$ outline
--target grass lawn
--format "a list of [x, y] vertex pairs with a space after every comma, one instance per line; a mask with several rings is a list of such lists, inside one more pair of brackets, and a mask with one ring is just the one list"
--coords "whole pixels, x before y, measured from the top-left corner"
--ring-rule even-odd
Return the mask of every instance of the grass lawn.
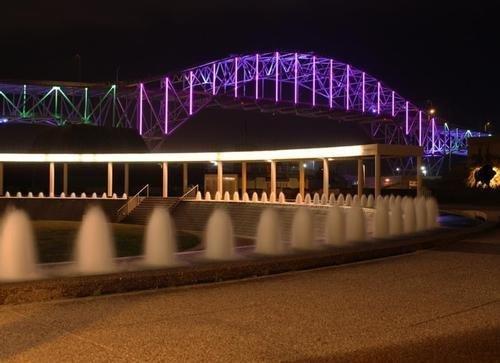
[[[39, 262], [43, 263], [69, 261], [73, 259], [73, 249], [80, 222], [66, 221], [34, 221], [33, 223], [36, 242], [38, 250]], [[143, 251], [143, 235], [145, 226], [140, 225], [120, 224], [111, 224], [115, 240], [116, 253], [118, 257], [142, 255]], [[178, 232], [177, 236], [178, 240], [178, 250], [181, 251], [189, 249], [197, 245], [200, 241], [199, 237], [188, 233]]]

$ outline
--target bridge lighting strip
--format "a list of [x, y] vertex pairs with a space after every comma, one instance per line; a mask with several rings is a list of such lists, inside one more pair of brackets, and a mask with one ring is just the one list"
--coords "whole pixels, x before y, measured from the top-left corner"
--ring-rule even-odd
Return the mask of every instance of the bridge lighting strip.
[[275, 102], [278, 102], [279, 100], [279, 52], [276, 52], [275, 55]]
[[168, 121], [169, 123], [168, 117], [169, 107], [168, 109], [169, 91], [169, 79], [167, 76], [165, 79], [165, 98], [164, 103], [165, 101], [164, 110], [165, 115], [164, 124], [164, 133], [167, 134], [168, 134], [169, 129], [168, 128]]
[[189, 115], [192, 115], [193, 113], [193, 71], [190, 71], [189, 76]]
[[258, 100], [259, 96], [259, 54], [256, 54], [255, 59], [255, 81], [255, 99]]
[[141, 163], [182, 162], [241, 161], [295, 160], [343, 157], [371, 156], [375, 155], [376, 145], [359, 145], [335, 147], [296, 149], [273, 150], [265, 151], [248, 151], [214, 152], [174, 153], [119, 153], [97, 154], [52, 154], [4, 153], [0, 153], [0, 162], [25, 163], [45, 163], [49, 162], [64, 163], [104, 163], [108, 162], [125, 163]]
[[212, 66], [213, 79], [212, 82], [212, 95], [216, 96], [216, 81], [217, 71], [216, 67], [217, 67], [216, 63], [214, 62]]
[[409, 133], [409, 103], [410, 102], [406, 101], [405, 106], [405, 123], [406, 135], [410, 134]]
[[142, 83], [140, 83], [139, 98], [139, 134], [142, 135], [143, 131], [143, 94], [144, 84]]
[[298, 55], [299, 54], [295, 53], [294, 70], [294, 103], [297, 104], [298, 102]]
[[238, 57], [235, 57], [234, 60], [234, 68], [235, 66], [234, 73], [234, 97], [237, 98], [238, 96]]
[[350, 108], [349, 103], [349, 98], [350, 96], [349, 91], [350, 87], [349, 80], [350, 67], [347, 63], [346, 68], [346, 109], [348, 112]]
[[312, 76], [313, 80], [312, 87], [312, 106], [315, 107], [316, 105], [316, 56], [313, 56], [312, 63], [313, 61], [312, 67], [313, 65], [313, 71]]
[[377, 82], [377, 112], [378, 116], [380, 113], [380, 109], [381, 109], [380, 105], [381, 99], [381, 83], [379, 82]]

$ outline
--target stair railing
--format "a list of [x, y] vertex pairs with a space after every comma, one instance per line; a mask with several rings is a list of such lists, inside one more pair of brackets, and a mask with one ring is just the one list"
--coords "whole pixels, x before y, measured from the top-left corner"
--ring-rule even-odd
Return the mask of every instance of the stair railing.
[[[149, 197], [149, 191], [151, 185], [147, 184], [136, 193], [133, 197], [129, 198], [123, 206], [118, 209], [117, 213], [117, 217], [118, 221], [122, 220], [126, 217], [139, 205], [140, 205], [145, 198]], [[146, 195], [144, 197], [144, 191]]]
[[169, 209], [171, 213], [176, 207], [177, 207], [180, 202], [187, 198], [192, 198], [196, 197], [196, 195], [199, 189], [199, 185], [195, 185], [180, 197], [173, 203]]

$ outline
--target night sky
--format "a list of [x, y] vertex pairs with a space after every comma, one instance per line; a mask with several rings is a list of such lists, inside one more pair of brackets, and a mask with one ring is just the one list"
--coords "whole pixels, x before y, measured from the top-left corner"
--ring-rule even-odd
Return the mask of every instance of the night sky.
[[0, 79], [28, 80], [33, 79], [76, 80], [80, 77], [74, 56], [79, 55], [81, 60], [81, 81], [133, 80], [148, 76], [153, 76], [235, 54], [280, 50], [285, 51], [311, 51], [347, 62], [375, 76], [422, 107], [431, 101], [442, 117], [468, 127], [478, 128], [488, 120], [500, 124], [499, 91], [500, 38], [497, 13], [493, 6], [477, 1], [436, 5], [431, 2], [389, 1], [259, 1], [218, 0], [214, 1], [88, 1], [75, 1], [11, 1], [2, 3], [0, 21], [2, 48], [0, 59]]

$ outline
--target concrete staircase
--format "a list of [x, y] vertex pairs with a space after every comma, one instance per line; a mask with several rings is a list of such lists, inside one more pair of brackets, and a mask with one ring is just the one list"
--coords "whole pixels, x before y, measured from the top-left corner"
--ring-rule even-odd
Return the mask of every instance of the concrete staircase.
[[158, 206], [162, 206], [168, 209], [172, 212], [172, 208], [174, 208], [180, 198], [174, 197], [165, 198], [161, 197], [145, 197], [139, 205], [133, 209], [131, 213], [124, 218], [120, 223], [137, 224], [146, 224], [148, 219], [154, 208]]
[[[233, 223], [234, 235], [242, 237], [254, 238], [260, 215], [264, 209], [272, 207], [276, 209], [280, 215], [282, 226], [282, 235], [284, 239], [289, 240], [292, 222], [297, 206], [293, 204], [282, 205], [278, 204], [250, 203], [219, 202], [192, 201], [189, 200], [180, 202], [173, 213], [173, 217], [178, 230], [197, 232], [203, 231], [210, 216], [214, 209], [219, 208], [225, 209], [230, 215]], [[324, 219], [327, 213], [328, 209], [324, 207], [310, 207], [313, 215], [313, 222], [316, 238], [321, 238], [324, 234]]]

